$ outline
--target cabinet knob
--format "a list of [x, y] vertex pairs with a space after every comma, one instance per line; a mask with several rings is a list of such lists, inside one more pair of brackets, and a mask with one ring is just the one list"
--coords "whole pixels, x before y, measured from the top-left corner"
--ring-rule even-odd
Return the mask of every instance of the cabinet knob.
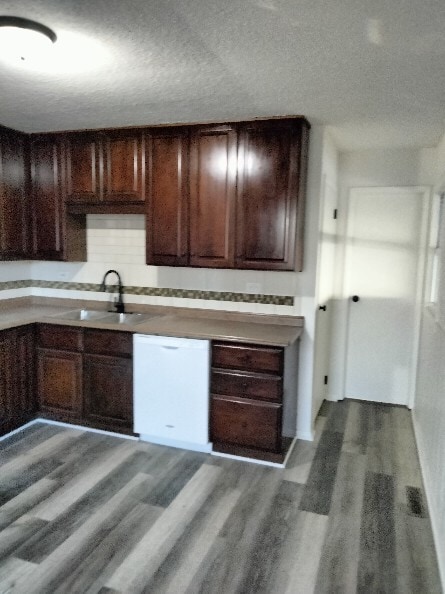
[[320, 304], [319, 309], [319, 310], [326, 311], [327, 307], [326, 305], [321, 306]]
[[357, 302], [361, 299], [360, 298], [358, 295], [354, 295], [353, 297], [352, 295], [352, 301], [356, 303]]

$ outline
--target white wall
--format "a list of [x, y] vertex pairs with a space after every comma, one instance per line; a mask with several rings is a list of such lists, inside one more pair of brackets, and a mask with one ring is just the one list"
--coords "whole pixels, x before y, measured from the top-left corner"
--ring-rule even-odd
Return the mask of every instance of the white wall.
[[[322, 402], [327, 396], [327, 387], [324, 382], [324, 378], [330, 376], [330, 360], [332, 321], [333, 310], [331, 306], [334, 295], [337, 240], [337, 221], [334, 217], [334, 211], [338, 206], [338, 151], [327, 129], [324, 138], [321, 169], [321, 196], [318, 231], [318, 258], [315, 297], [315, 349], [313, 371], [313, 388], [312, 421], [314, 422]], [[319, 309], [319, 305], [326, 307], [325, 311]]]
[[[417, 374], [416, 399], [414, 403], [413, 416], [418, 448], [427, 496], [441, 573], [442, 581], [445, 588], [445, 329], [436, 321], [433, 310], [425, 303], [423, 310]], [[435, 189], [445, 191], [445, 134], [436, 152], [436, 162]], [[440, 290], [445, 291], [445, 286]]]
[[350, 189], [356, 187], [418, 186], [431, 184], [434, 167], [431, 162], [431, 157], [436, 153], [429, 149], [375, 149], [341, 153], [339, 157], [339, 175], [338, 242], [336, 260], [336, 270], [333, 305], [333, 337], [328, 398], [332, 400], [343, 399], [345, 368], [347, 309], [343, 293], [344, 251], [344, 243], [342, 239], [346, 235], [347, 212], [347, 203]]

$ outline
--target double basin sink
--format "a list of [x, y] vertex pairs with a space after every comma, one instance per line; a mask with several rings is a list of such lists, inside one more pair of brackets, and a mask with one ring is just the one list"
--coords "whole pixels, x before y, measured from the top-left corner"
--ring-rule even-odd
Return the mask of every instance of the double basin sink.
[[89, 322], [88, 321], [100, 322], [102, 324], [116, 324], [137, 325], [158, 316], [158, 314], [125, 313], [119, 313], [85, 309], [78, 309], [58, 314], [57, 313], [57, 318], [68, 320]]

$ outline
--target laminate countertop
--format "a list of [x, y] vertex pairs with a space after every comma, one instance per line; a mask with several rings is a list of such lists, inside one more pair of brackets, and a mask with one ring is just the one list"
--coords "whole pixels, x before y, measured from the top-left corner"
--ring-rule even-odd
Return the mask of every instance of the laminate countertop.
[[[66, 319], [62, 317], [77, 307], [59, 304], [55, 305], [30, 304], [18, 305], [2, 303], [0, 307], [0, 330], [11, 328], [31, 323], [48, 323], [90, 328], [127, 331], [140, 334], [245, 342], [283, 347], [290, 345], [302, 336], [304, 319], [300, 317], [293, 318], [286, 316], [270, 316], [209, 311], [205, 310], [181, 310], [175, 313], [175, 308], [157, 308], [139, 311], [149, 317], [138, 324], [112, 323], [96, 320], [83, 321]], [[89, 303], [88, 308], [93, 309]]]

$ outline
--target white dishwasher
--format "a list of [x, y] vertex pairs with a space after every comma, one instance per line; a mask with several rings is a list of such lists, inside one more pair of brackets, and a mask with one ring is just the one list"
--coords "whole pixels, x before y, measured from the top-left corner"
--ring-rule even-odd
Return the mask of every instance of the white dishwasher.
[[208, 340], [202, 340], [134, 334], [133, 364], [134, 378], [134, 431], [140, 434], [141, 439], [155, 443], [206, 452], [212, 451], [208, 430], [209, 414], [209, 384], [210, 362], [210, 344]]

